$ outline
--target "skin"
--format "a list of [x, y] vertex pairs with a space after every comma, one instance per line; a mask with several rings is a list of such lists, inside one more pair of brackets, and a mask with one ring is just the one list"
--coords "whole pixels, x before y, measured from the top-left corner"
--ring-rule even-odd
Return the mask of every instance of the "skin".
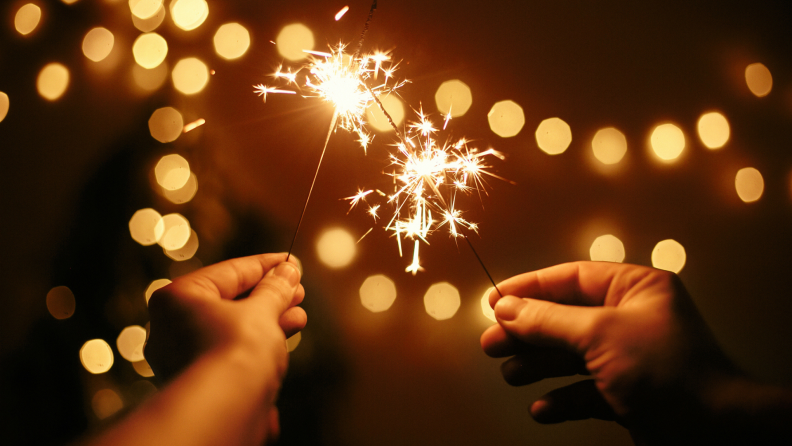
[[718, 346], [681, 282], [675, 274], [641, 266], [599, 262], [575, 262], [518, 275], [499, 284], [503, 299], [494, 291], [489, 297], [498, 322], [483, 333], [481, 343], [485, 352], [492, 357], [511, 357], [502, 365], [502, 374], [510, 385], [525, 385], [547, 378], [583, 374], [592, 377], [548, 393], [531, 405], [530, 413], [540, 424], [592, 418], [614, 420], [627, 427], [637, 444], [704, 444], [716, 440], [721, 444], [775, 444], [779, 438], [789, 440], [786, 426], [792, 425], [792, 395], [788, 390], [754, 383], [733, 365]]

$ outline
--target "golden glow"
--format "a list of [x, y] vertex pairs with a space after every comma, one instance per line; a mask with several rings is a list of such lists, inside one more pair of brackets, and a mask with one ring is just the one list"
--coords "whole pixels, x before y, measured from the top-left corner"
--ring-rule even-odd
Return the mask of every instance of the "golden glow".
[[160, 214], [156, 210], [149, 208], [137, 210], [128, 223], [131, 236], [136, 242], [144, 246], [149, 246], [158, 242], [164, 233], [164, 223]]
[[207, 67], [203, 62], [196, 58], [191, 57], [180, 60], [175, 66], [172, 72], [172, 77], [173, 83], [176, 89], [181, 92], [188, 95], [200, 92], [206, 85], [209, 79], [209, 72]]
[[735, 180], [735, 185], [737, 193], [740, 199], [745, 202], [755, 202], [762, 196], [764, 188], [764, 183], [762, 175], [756, 168], [749, 167], [738, 170]]
[[164, 189], [174, 191], [184, 187], [188, 181], [191, 175], [189, 164], [186, 159], [177, 154], [170, 154], [162, 157], [156, 165], [154, 170], [157, 183]]
[[37, 89], [39, 94], [44, 98], [50, 101], [58, 100], [64, 93], [68, 86], [70, 77], [68, 69], [60, 63], [50, 63], [43, 68], [39, 74], [37, 80]]
[[571, 127], [564, 121], [559, 118], [550, 118], [542, 121], [539, 125], [535, 133], [537, 143], [540, 149], [546, 153], [552, 155], [556, 155], [565, 152], [571, 143], [572, 139]]
[[466, 84], [459, 80], [450, 80], [441, 84], [435, 95], [435, 101], [439, 112], [446, 116], [456, 117], [463, 116], [469, 109], [472, 104], [472, 94], [470, 89]]
[[601, 261], [621, 263], [625, 257], [625, 251], [623, 243], [619, 239], [612, 235], [608, 234], [596, 238], [590, 248], [590, 259], [593, 261]]
[[164, 197], [173, 203], [178, 204], [182, 204], [190, 201], [195, 195], [197, 193], [198, 187], [197, 177], [191, 172], [189, 178], [183, 187], [175, 190], [161, 189], [161, 192]]
[[79, 0], [60, 0], [65, 4], [70, 5], [75, 3]]
[[482, 311], [482, 313], [485, 317], [493, 322], [497, 322], [497, 320], [494, 313], [494, 309], [490, 306], [489, 301], [489, 296], [491, 292], [496, 288], [490, 286], [486, 291], [481, 298], [480, 302]]
[[143, 353], [143, 349], [146, 339], [146, 331], [143, 327], [136, 325], [126, 327], [122, 330], [117, 339], [116, 343], [119, 353], [123, 358], [132, 363], [144, 360]]
[[152, 69], [158, 66], [164, 61], [168, 51], [168, 46], [166, 40], [157, 33], [152, 32], [142, 34], [135, 40], [132, 51], [136, 63], [142, 67], [148, 69]]
[[193, 229], [186, 244], [182, 248], [173, 251], [165, 250], [165, 254], [170, 258], [176, 261], [183, 261], [191, 259], [195, 254], [199, 247], [199, 242], [197, 234]]
[[74, 295], [68, 287], [64, 286], [59, 286], [51, 289], [46, 296], [46, 301], [47, 309], [53, 317], [60, 320], [67, 319], [74, 314], [76, 304]]
[[149, 300], [152, 294], [157, 290], [164, 287], [169, 284], [172, 283], [171, 280], [162, 278], [164, 279], [157, 279], [151, 282], [147, 288], [145, 292], [146, 304]]
[[171, 16], [177, 27], [187, 31], [193, 30], [202, 25], [208, 16], [208, 5], [206, 0], [173, 0], [170, 6]]
[[133, 367], [138, 374], [143, 377], [153, 377], [154, 375], [153, 371], [147, 361], [145, 359], [143, 360], [132, 363]]
[[8, 95], [0, 90], [0, 122], [2, 122], [6, 117], [10, 107], [10, 101]]
[[219, 56], [230, 60], [239, 58], [246, 53], [250, 46], [250, 35], [247, 29], [239, 23], [228, 23], [221, 26], [217, 31], [213, 39], [215, 51]]
[[446, 282], [442, 282], [431, 286], [424, 296], [424, 304], [426, 312], [432, 317], [438, 320], [445, 320], [454, 316], [459, 308], [461, 304], [460, 296], [458, 290], [452, 285]]
[[397, 294], [394, 282], [384, 275], [374, 275], [369, 277], [364, 281], [359, 290], [360, 299], [364, 307], [373, 312], [380, 312], [388, 310], [394, 302]]
[[286, 340], [287, 350], [289, 352], [293, 352], [297, 347], [300, 343], [302, 337], [301, 332], [298, 332]]
[[[181, 135], [184, 125], [181, 113], [172, 107], [164, 107], [154, 111], [148, 122], [150, 132], [153, 138], [160, 142], [165, 143], [175, 141]], [[189, 168], [184, 176], [182, 182], [176, 186], [171, 185], [169, 189], [174, 190], [183, 186], [186, 182], [189, 175]]]
[[[372, 102], [366, 110], [366, 116], [369, 125], [375, 129], [382, 132], [390, 132], [394, 130], [389, 123], [385, 115], [376, 103]], [[381, 103], [393, 120], [395, 125], [399, 126], [404, 119], [405, 114], [403, 104], [396, 95], [388, 95], [380, 98]]]
[[355, 255], [356, 251], [355, 239], [344, 229], [336, 228], [325, 231], [318, 240], [316, 249], [320, 260], [327, 266], [335, 269], [344, 267], [350, 264]]
[[665, 161], [671, 161], [677, 159], [685, 148], [685, 137], [681, 129], [673, 124], [667, 123], [656, 126], [652, 134], [650, 140], [651, 146], [656, 155], [661, 159]]
[[304, 59], [309, 55], [303, 50], [313, 50], [314, 44], [314, 39], [313, 34], [309, 28], [301, 24], [292, 24], [286, 26], [281, 30], [276, 39], [276, 45], [280, 55], [290, 61], [296, 61]]
[[169, 71], [168, 66], [165, 62], [152, 69], [146, 69], [137, 64], [133, 64], [132, 71], [133, 77], [137, 86], [143, 90], [148, 92], [156, 90], [163, 85], [167, 77]]
[[608, 127], [599, 130], [592, 139], [592, 149], [595, 157], [602, 163], [608, 165], [616, 164], [622, 160], [627, 151], [627, 142], [623, 133], [612, 127]]
[[176, 213], [172, 213], [162, 217], [164, 228], [163, 234], [158, 243], [163, 249], [170, 251], [175, 251], [184, 247], [189, 240], [192, 233], [190, 225], [187, 219], [180, 214]]
[[140, 31], [146, 33], [156, 30], [162, 23], [166, 15], [166, 9], [163, 3], [161, 3], [156, 13], [149, 17], [144, 19], [140, 18], [133, 14], [132, 17], [132, 21], [135, 27]]
[[206, 123], [205, 119], [201, 118], [197, 119], [197, 120], [187, 124], [184, 126], [183, 133], [187, 133], [205, 124]]
[[728, 142], [730, 135], [730, 127], [728, 121], [721, 113], [715, 112], [710, 112], [702, 115], [698, 121], [697, 128], [700, 139], [705, 146], [710, 149], [717, 149], [722, 147]]
[[101, 389], [93, 397], [91, 403], [92, 408], [95, 414], [100, 420], [105, 419], [115, 414], [123, 408], [123, 402], [117, 393], [110, 389]]
[[110, 31], [102, 27], [98, 27], [90, 30], [86, 35], [83, 41], [82, 47], [83, 53], [87, 58], [95, 62], [98, 62], [105, 59], [109, 55], [113, 48], [114, 44], [114, 36]]
[[128, 4], [133, 17], [140, 19], [148, 19], [156, 15], [159, 9], [163, 7], [163, 0], [129, 0]]
[[337, 12], [335, 16], [335, 20], [338, 21], [344, 16], [349, 9], [349, 7], [348, 6], [344, 6], [342, 9]]
[[686, 262], [686, 253], [684, 247], [676, 241], [671, 239], [667, 239], [657, 243], [652, 252], [651, 258], [652, 264], [655, 268], [678, 273], [682, 270]]
[[29, 3], [22, 6], [16, 13], [14, 22], [16, 31], [23, 35], [27, 35], [34, 31], [40, 22], [42, 13], [40, 7], [31, 3]]
[[522, 107], [510, 100], [497, 102], [491, 109], [488, 114], [489, 125], [492, 131], [498, 135], [504, 138], [516, 136], [521, 130], [525, 123], [525, 119]]
[[80, 351], [80, 359], [83, 366], [87, 371], [93, 374], [99, 374], [107, 372], [112, 366], [114, 362], [114, 356], [111, 348], [108, 343], [101, 339], [95, 339], [85, 342]]
[[773, 83], [772, 76], [768, 68], [761, 63], [754, 63], [747, 66], [745, 70], [745, 77], [748, 88], [756, 97], [763, 97], [769, 94], [772, 89]]

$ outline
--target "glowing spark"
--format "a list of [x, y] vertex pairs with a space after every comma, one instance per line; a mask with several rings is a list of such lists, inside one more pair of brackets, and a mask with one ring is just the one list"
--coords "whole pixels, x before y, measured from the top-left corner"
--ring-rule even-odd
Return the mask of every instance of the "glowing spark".
[[335, 21], [339, 21], [346, 13], [349, 9], [349, 7], [348, 6], [344, 6], [335, 16]]
[[421, 266], [419, 262], [419, 254], [418, 256], [419, 248], [419, 243], [416, 239], [414, 246], [414, 250], [413, 261], [404, 271], [409, 272], [415, 276], [417, 272], [425, 270]]
[[374, 206], [369, 208], [368, 214], [373, 217], [375, 222], [377, 221], [378, 215], [377, 213], [379, 208], [380, 208], [380, 205], [376, 205]]
[[287, 90], [282, 90], [274, 88], [269, 87], [262, 84], [254, 86], [254, 92], [263, 97], [263, 101], [266, 102], [267, 94], [270, 93], [293, 94], [297, 94], [295, 91]]
[[350, 208], [347, 214], [360, 202], [358, 201], [364, 200], [365, 202], [365, 196], [373, 192], [373, 190], [364, 191], [360, 190], [359, 189], [357, 194], [353, 196], [344, 198], [346, 200], [350, 200]]
[[186, 133], [191, 131], [200, 126], [204, 125], [206, 120], [202, 118], [195, 121], [184, 126], [183, 132]]
[[357, 240], [356, 244], [361, 243], [359, 242], [363, 240], [373, 229], [373, 227], [372, 227]]

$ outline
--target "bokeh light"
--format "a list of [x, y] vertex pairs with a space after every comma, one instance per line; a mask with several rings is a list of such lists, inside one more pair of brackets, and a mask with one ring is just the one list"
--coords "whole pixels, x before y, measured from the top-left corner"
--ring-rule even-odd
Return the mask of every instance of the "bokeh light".
[[239, 23], [228, 23], [219, 27], [213, 38], [214, 47], [217, 54], [222, 57], [229, 60], [236, 59], [245, 54], [250, 46], [250, 35], [247, 29]]
[[163, 5], [163, 0], [129, 0], [128, 4], [133, 17], [140, 19], [148, 19], [155, 15]]
[[206, 65], [200, 60], [193, 57], [180, 60], [175, 66], [172, 72], [172, 78], [174, 86], [178, 91], [188, 95], [200, 92], [207, 85], [209, 78], [209, 71]]
[[205, 21], [208, 16], [209, 10], [206, 0], [173, 0], [170, 6], [171, 16], [176, 26], [184, 30], [188, 31], [196, 29]]
[[98, 62], [105, 59], [109, 55], [113, 48], [114, 44], [114, 36], [110, 31], [102, 27], [97, 27], [90, 30], [83, 39], [82, 49], [85, 56], [89, 59], [95, 62]]
[[364, 281], [359, 290], [360, 299], [364, 307], [373, 312], [380, 312], [388, 310], [395, 301], [397, 294], [394, 282], [386, 276], [380, 274], [371, 276]]
[[149, 377], [153, 377], [154, 373], [150, 366], [148, 362], [145, 359], [143, 360], [132, 363], [134, 369], [140, 376], [148, 378]]
[[772, 76], [768, 68], [761, 63], [754, 63], [747, 66], [745, 70], [745, 75], [746, 83], [750, 91], [757, 97], [763, 97], [768, 95], [772, 89], [773, 83]]
[[14, 22], [15, 28], [21, 35], [27, 35], [34, 31], [40, 22], [42, 13], [40, 7], [32, 3], [28, 3], [19, 8], [15, 16]]
[[114, 356], [110, 345], [102, 339], [93, 339], [84, 343], [80, 351], [80, 359], [83, 366], [87, 371], [93, 374], [99, 374], [107, 372], [112, 366], [114, 362]]
[[164, 61], [168, 51], [168, 46], [166, 40], [155, 32], [141, 34], [135, 41], [132, 49], [134, 58], [137, 64], [146, 69], [152, 69], [158, 66]]
[[164, 233], [164, 223], [161, 216], [156, 210], [149, 208], [145, 208], [135, 212], [129, 222], [129, 228], [132, 239], [144, 246], [149, 246], [158, 242]]
[[163, 63], [152, 69], [146, 69], [135, 63], [132, 68], [132, 74], [136, 85], [144, 91], [149, 92], [159, 89], [164, 83], [169, 72], [168, 63]]
[[297, 347], [300, 343], [302, 336], [302, 332], [298, 332], [286, 340], [287, 350], [289, 352], [293, 352]]
[[[390, 116], [396, 126], [401, 124], [405, 115], [403, 103], [396, 95], [390, 95], [379, 98], [382, 105]], [[367, 122], [376, 130], [384, 132], [389, 132], [393, 130], [385, 115], [376, 103], [372, 103], [366, 110]]]
[[504, 138], [516, 136], [521, 130], [525, 123], [525, 119], [522, 107], [510, 100], [506, 100], [494, 104], [488, 114], [489, 125], [492, 131], [498, 135]]
[[37, 82], [37, 89], [39, 94], [44, 98], [50, 101], [58, 100], [64, 93], [68, 86], [70, 77], [68, 69], [63, 65], [59, 63], [50, 63], [45, 66], [38, 75]]
[[652, 252], [651, 257], [652, 264], [655, 268], [678, 273], [682, 270], [686, 262], [686, 253], [684, 247], [676, 241], [671, 239], [667, 239], [657, 243]]
[[191, 230], [190, 236], [185, 244], [182, 248], [175, 250], [171, 251], [167, 250], [164, 251], [167, 256], [172, 259], [176, 261], [183, 261], [191, 259], [196, 253], [199, 247], [199, 242], [197, 234], [194, 230]]
[[146, 304], [150, 299], [152, 294], [159, 289], [164, 287], [173, 282], [168, 279], [164, 278], [162, 279], [157, 279], [151, 282], [146, 289], [145, 294]]
[[542, 120], [535, 133], [537, 143], [540, 149], [550, 155], [556, 155], [565, 152], [571, 143], [572, 139], [571, 127], [564, 121], [559, 118], [556, 117]]
[[314, 39], [313, 34], [309, 28], [301, 24], [291, 24], [286, 26], [281, 30], [276, 39], [276, 44], [279, 54], [283, 57], [291, 61], [296, 61], [304, 59], [309, 55], [302, 50], [312, 50], [314, 46]]
[[435, 95], [435, 101], [439, 112], [445, 115], [450, 113], [451, 117], [456, 117], [463, 116], [468, 110], [472, 104], [472, 94], [470, 88], [463, 82], [459, 80], [450, 80], [443, 83], [438, 89]]
[[178, 204], [182, 204], [188, 202], [196, 195], [198, 188], [198, 182], [196, 176], [192, 171], [188, 180], [181, 188], [174, 190], [169, 190], [164, 188], [160, 189], [161, 192], [164, 197], [173, 203]]
[[627, 140], [623, 133], [613, 127], [609, 127], [598, 130], [592, 140], [592, 148], [595, 158], [602, 163], [608, 165], [616, 164], [622, 160], [627, 151]]
[[489, 287], [486, 291], [481, 298], [480, 301], [482, 313], [486, 318], [493, 322], [497, 322], [497, 320], [494, 313], [494, 309], [490, 306], [489, 299], [489, 294], [496, 289], [493, 287]]
[[119, 395], [114, 391], [110, 389], [102, 389], [95, 393], [91, 401], [91, 406], [96, 416], [101, 420], [108, 418], [120, 411], [124, 405]]
[[8, 113], [10, 106], [10, 100], [7, 94], [1, 91], [0, 92], [0, 123], [4, 120]]
[[620, 263], [624, 261], [625, 255], [625, 249], [623, 243], [615, 236], [608, 234], [596, 238], [590, 248], [590, 259], [593, 261], [603, 261]]
[[738, 195], [741, 200], [747, 203], [757, 201], [762, 196], [764, 188], [764, 181], [762, 175], [757, 169], [751, 167], [747, 167], [739, 170], [736, 175], [735, 180], [735, 187]]
[[704, 145], [710, 149], [717, 149], [723, 147], [728, 141], [730, 137], [730, 128], [728, 120], [721, 113], [715, 112], [710, 112], [702, 115], [698, 120], [697, 127], [699, 137]]
[[336, 228], [325, 231], [318, 240], [316, 249], [320, 260], [327, 266], [334, 269], [344, 267], [350, 264], [356, 253], [356, 246], [355, 241], [351, 235], [344, 229]]
[[[171, 107], [164, 107], [154, 111], [148, 122], [150, 132], [153, 138], [160, 142], [165, 143], [175, 141], [181, 134], [184, 126], [182, 114], [177, 110]], [[189, 177], [189, 170], [187, 170], [187, 175], [179, 186], [171, 189], [174, 190], [184, 185]]]
[[192, 232], [189, 222], [185, 217], [177, 213], [172, 213], [162, 217], [164, 228], [162, 236], [158, 242], [161, 247], [167, 251], [175, 251], [180, 249], [185, 246], [191, 236]]
[[67, 286], [58, 286], [51, 289], [46, 296], [46, 303], [49, 313], [55, 318], [61, 320], [70, 318], [74, 313], [76, 305], [75, 297], [72, 291]]
[[445, 320], [454, 316], [459, 308], [461, 303], [459, 292], [454, 286], [446, 282], [433, 284], [428, 290], [424, 296], [424, 304], [426, 312], [432, 317], [438, 320]]
[[184, 187], [188, 181], [191, 175], [190, 167], [188, 161], [178, 154], [170, 154], [164, 156], [159, 160], [154, 169], [155, 177], [158, 184], [164, 189], [174, 191]]
[[159, 8], [155, 14], [147, 18], [140, 18], [132, 14], [132, 21], [135, 27], [140, 31], [146, 33], [156, 30], [164, 21], [166, 14], [166, 9], [163, 3], [160, 3]]
[[661, 159], [665, 161], [672, 161], [679, 157], [685, 147], [685, 136], [681, 129], [675, 125], [670, 123], [659, 125], [654, 129], [650, 138], [651, 147], [656, 155]]
[[144, 360], [143, 349], [146, 339], [146, 331], [143, 327], [136, 325], [126, 327], [122, 330], [117, 339], [116, 344], [118, 351], [123, 358], [132, 363]]

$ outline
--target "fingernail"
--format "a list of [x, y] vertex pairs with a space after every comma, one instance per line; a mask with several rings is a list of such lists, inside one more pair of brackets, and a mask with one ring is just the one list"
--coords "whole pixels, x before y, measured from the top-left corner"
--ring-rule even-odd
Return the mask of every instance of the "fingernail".
[[289, 284], [293, 287], [299, 283], [300, 279], [300, 274], [296, 265], [288, 262], [283, 262], [276, 266], [273, 272], [274, 275], [286, 279]]
[[507, 321], [511, 321], [517, 318], [518, 315], [522, 309], [526, 304], [526, 300], [513, 296], [506, 296], [498, 300], [494, 308], [494, 312], [497, 319]]

